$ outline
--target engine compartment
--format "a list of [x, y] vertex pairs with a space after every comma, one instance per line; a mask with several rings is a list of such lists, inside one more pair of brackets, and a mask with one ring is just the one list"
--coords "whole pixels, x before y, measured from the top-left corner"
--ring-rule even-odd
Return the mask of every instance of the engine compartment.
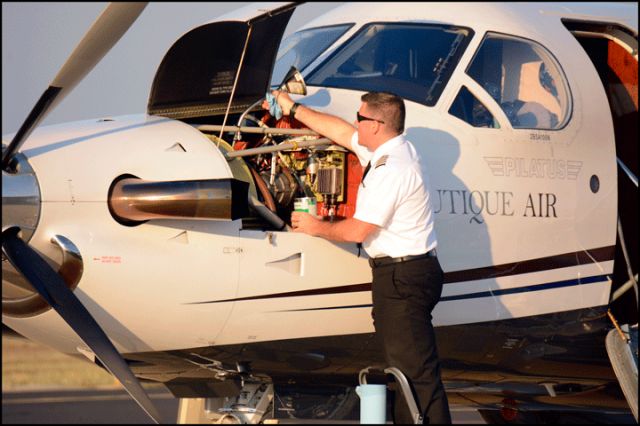
[[[283, 221], [290, 226], [291, 214], [294, 210], [306, 211], [323, 220], [337, 221], [352, 217], [355, 213], [357, 192], [364, 170], [355, 154], [339, 145], [324, 142], [312, 143], [320, 137], [310, 132], [295, 132], [295, 129], [308, 130], [303, 124], [286, 116], [277, 120], [267, 112], [260, 111], [261, 118], [246, 113], [240, 120], [245, 126], [241, 128], [232, 125], [235, 131], [225, 129], [220, 140], [217, 130], [221, 126], [199, 126], [202, 132], [227, 153], [242, 151], [242, 157], [236, 157], [229, 162], [235, 178], [249, 182], [257, 200]], [[243, 221], [243, 226], [249, 226], [256, 220], [255, 227], [267, 226], [278, 229], [278, 224], [268, 218], [253, 204], [252, 216]], [[274, 147], [273, 152], [252, 152], [265, 147]], [[256, 132], [239, 131], [247, 128], [255, 128]], [[307, 133], [301, 136], [291, 133]]]

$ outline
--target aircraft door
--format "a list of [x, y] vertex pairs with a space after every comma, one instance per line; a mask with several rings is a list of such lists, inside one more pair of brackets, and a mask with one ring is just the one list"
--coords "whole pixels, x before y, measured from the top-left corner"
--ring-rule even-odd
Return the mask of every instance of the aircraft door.
[[565, 25], [576, 38], [593, 64], [604, 87], [613, 121], [615, 135], [616, 157], [618, 165], [618, 213], [619, 221], [612, 292], [612, 297], [617, 300], [612, 306], [613, 313], [624, 323], [637, 321], [637, 295], [633, 300], [633, 291], [627, 291], [624, 297], [617, 297], [618, 289], [625, 285], [629, 289], [629, 282], [637, 281], [638, 255], [638, 205], [637, 201], [638, 187], [638, 89], [637, 34], [633, 35], [629, 29], [616, 25], [574, 21], [566, 21]]

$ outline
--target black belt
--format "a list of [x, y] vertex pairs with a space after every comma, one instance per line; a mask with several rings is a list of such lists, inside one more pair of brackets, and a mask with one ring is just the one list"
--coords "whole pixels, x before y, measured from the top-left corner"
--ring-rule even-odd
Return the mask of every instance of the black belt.
[[371, 267], [377, 267], [391, 264], [396, 263], [404, 262], [426, 258], [432, 257], [433, 258], [437, 257], [436, 253], [436, 249], [432, 249], [432, 250], [424, 254], [418, 255], [414, 255], [399, 257], [391, 257], [387, 256], [374, 258], [370, 258], [369, 263]]

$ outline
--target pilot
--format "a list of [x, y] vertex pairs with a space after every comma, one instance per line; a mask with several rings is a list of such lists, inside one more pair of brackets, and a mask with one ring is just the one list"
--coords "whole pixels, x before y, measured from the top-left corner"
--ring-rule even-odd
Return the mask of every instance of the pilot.
[[[338, 117], [320, 112], [293, 101], [286, 92], [272, 91], [274, 96], [283, 113], [301, 122], [313, 130], [355, 153], [366, 167], [359, 189], [354, 217], [336, 222], [324, 221], [306, 213], [292, 212], [292, 226], [295, 232], [302, 232], [331, 240], [361, 243], [368, 255], [372, 273], [373, 320], [376, 332], [383, 342], [385, 360], [389, 366], [397, 367], [407, 376], [417, 397], [417, 403], [427, 423], [451, 423], [447, 397], [442, 383], [434, 331], [431, 321], [431, 313], [440, 298], [443, 282], [443, 274], [435, 250], [437, 243], [429, 194], [421, 170], [420, 159], [413, 145], [404, 136], [405, 107], [403, 99], [391, 93], [371, 92], [360, 97], [362, 102], [353, 125]], [[413, 423], [403, 397], [396, 391], [395, 423]]]

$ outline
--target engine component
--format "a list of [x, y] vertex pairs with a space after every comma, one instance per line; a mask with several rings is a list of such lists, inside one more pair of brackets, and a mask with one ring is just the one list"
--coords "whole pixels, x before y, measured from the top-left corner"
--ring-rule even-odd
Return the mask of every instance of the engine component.
[[[334, 145], [319, 145], [319, 143], [332, 143], [327, 139], [312, 139], [288, 136], [278, 133], [277, 128], [292, 126], [283, 118], [273, 124], [273, 118], [267, 117], [265, 123], [269, 123], [270, 128], [260, 122], [261, 133], [266, 133], [266, 138], [247, 132], [246, 140], [236, 142], [233, 149], [225, 153], [228, 160], [238, 158], [250, 169], [257, 188], [269, 210], [278, 217], [286, 221], [295, 207], [292, 202], [297, 198], [316, 199], [317, 217], [332, 220], [354, 216], [357, 189], [361, 179], [361, 167], [354, 154], [342, 147]], [[269, 223], [273, 226], [273, 221], [261, 215]], [[272, 133], [266, 131], [275, 129]], [[247, 114], [247, 118], [254, 118]]]
[[315, 176], [318, 172], [319, 167], [319, 163], [316, 155], [314, 154], [313, 154], [308, 158], [306, 170], [307, 175], [315, 177]]
[[342, 185], [343, 181], [342, 176], [342, 170], [336, 167], [331, 167], [318, 170], [318, 181], [317, 190], [321, 195], [336, 196], [342, 193]]
[[337, 205], [337, 197], [342, 193], [343, 179], [343, 175], [342, 170], [336, 167], [329, 167], [318, 170], [317, 191], [324, 196], [325, 202], [325, 206], [328, 211], [329, 220], [333, 221], [336, 215]]
[[[266, 184], [269, 189], [269, 193], [280, 211], [289, 209], [294, 198], [299, 197], [309, 197], [317, 200], [317, 212], [320, 217], [329, 217], [332, 221], [338, 214], [340, 205], [346, 202], [345, 191], [346, 165], [347, 152], [341, 147], [332, 146], [328, 148], [298, 149], [278, 152], [277, 162], [273, 162], [276, 157], [273, 153], [270, 159], [264, 155], [251, 158], [249, 164], [253, 165], [254, 170], [258, 170], [261, 178], [260, 185]], [[346, 207], [339, 211], [342, 216], [346, 216]]]
[[282, 168], [282, 172], [273, 174], [273, 184], [270, 183], [272, 177], [269, 170], [261, 172], [260, 176], [268, 185], [271, 193], [277, 205], [285, 207], [290, 205], [295, 195], [298, 186], [291, 174], [286, 168]]

